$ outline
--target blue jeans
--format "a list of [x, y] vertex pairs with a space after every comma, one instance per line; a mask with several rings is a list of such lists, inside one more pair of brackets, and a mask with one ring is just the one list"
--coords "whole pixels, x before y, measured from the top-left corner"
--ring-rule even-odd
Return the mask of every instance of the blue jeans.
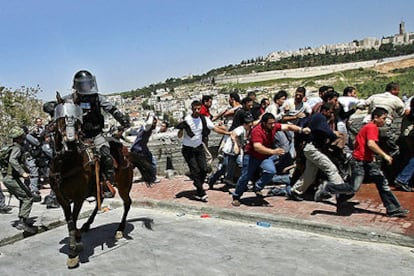
[[353, 159], [351, 162], [352, 171], [351, 184], [354, 192], [357, 192], [359, 190], [360, 186], [364, 180], [365, 176], [367, 176], [367, 181], [375, 183], [380, 196], [383, 203], [388, 213], [395, 211], [401, 208], [401, 206], [398, 200], [392, 192], [389, 186], [388, 181], [384, 176], [377, 162], [367, 162], [355, 160]]
[[396, 178], [396, 180], [400, 182], [400, 183], [407, 184], [409, 183], [414, 174], [414, 157], [412, 157], [409, 161], [408, 163], [398, 175]]
[[262, 190], [266, 184], [270, 183], [273, 177], [276, 173], [276, 169], [272, 158], [269, 158], [262, 160], [257, 159], [252, 156], [245, 154], [243, 160], [243, 165], [240, 178], [237, 183], [235, 191], [233, 193], [233, 199], [239, 199], [247, 189], [247, 185], [249, 180], [253, 177], [256, 171], [260, 168], [264, 171], [261, 176], [257, 181], [254, 188], [257, 191]]

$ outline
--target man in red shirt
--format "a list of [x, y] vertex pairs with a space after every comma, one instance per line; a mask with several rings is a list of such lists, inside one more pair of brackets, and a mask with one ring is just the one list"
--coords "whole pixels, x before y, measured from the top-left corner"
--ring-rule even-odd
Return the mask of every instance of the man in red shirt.
[[210, 110], [209, 110], [212, 105], [212, 97], [208, 95], [203, 95], [202, 100], [201, 99], [202, 104], [200, 112], [200, 115], [202, 115], [209, 118], [210, 119], [212, 119], [212, 115], [210, 114]]
[[[353, 192], [357, 192], [366, 176], [367, 180], [375, 183], [383, 203], [386, 209], [387, 216], [392, 217], [405, 217], [410, 211], [402, 208], [398, 200], [392, 192], [389, 186], [388, 180], [384, 176], [379, 164], [375, 160], [375, 154], [383, 158], [388, 164], [392, 164], [393, 158], [382, 150], [377, 143], [379, 139], [379, 127], [384, 126], [388, 113], [386, 109], [382, 108], [377, 108], [371, 113], [372, 117], [371, 121], [361, 128], [355, 139], [355, 148], [353, 152], [353, 158], [351, 162], [352, 171], [350, 187]], [[340, 194], [347, 193], [347, 191], [341, 190], [331, 183], [329, 183], [316, 192], [321, 193], [324, 191]], [[339, 205], [341, 204], [339, 196], [337, 199]]]
[[275, 165], [273, 159], [269, 158], [273, 155], [281, 155], [285, 153], [284, 149], [280, 148], [274, 148], [274, 136], [277, 131], [291, 131], [305, 133], [310, 133], [310, 128], [304, 128], [294, 125], [276, 123], [276, 120], [273, 114], [269, 113], [265, 113], [257, 126], [252, 129], [249, 141], [246, 145], [245, 149], [245, 153], [243, 157], [243, 165], [241, 175], [237, 183], [235, 191], [233, 193], [233, 197], [232, 206], [240, 206], [240, 198], [247, 189], [248, 181], [252, 179], [257, 169], [262, 168], [262, 174], [255, 184], [254, 191], [257, 196], [262, 196], [262, 190], [266, 184], [270, 183], [276, 171]]

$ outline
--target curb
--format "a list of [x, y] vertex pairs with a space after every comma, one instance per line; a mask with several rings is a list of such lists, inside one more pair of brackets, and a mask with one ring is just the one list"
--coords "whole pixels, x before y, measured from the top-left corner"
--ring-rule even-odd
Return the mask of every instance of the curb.
[[[185, 213], [198, 216], [203, 213], [208, 213], [210, 217], [234, 221], [246, 222], [254, 224], [258, 221], [265, 221], [276, 227], [291, 229], [330, 236], [333, 237], [361, 241], [382, 243], [408, 247], [414, 247], [414, 237], [394, 233], [384, 232], [379, 232], [367, 227], [360, 227], [356, 228], [336, 226], [288, 217], [258, 213], [225, 209], [208, 206], [198, 206], [181, 204], [172, 202], [149, 199], [144, 199], [140, 200], [133, 200], [131, 205], [144, 208], [151, 208], [162, 209], [179, 213]], [[47, 224], [39, 226], [37, 234], [53, 229], [66, 224], [65, 219], [61, 217]], [[24, 232], [20, 232], [12, 236], [4, 238], [0, 240], [0, 247], [16, 242], [30, 236], [31, 235]], [[123, 203], [121, 199], [112, 199], [107, 201], [107, 203], [110, 209], [119, 208], [123, 208]], [[79, 214], [79, 219], [87, 218], [91, 214], [93, 210], [87, 210]]]
[[[207, 206], [203, 206], [185, 205], [171, 202], [148, 199], [132, 200], [132, 206], [148, 208], [154, 208], [165, 209], [171, 211], [175, 211], [178, 213], [185, 213], [193, 215], [199, 215], [203, 213], [207, 213], [212, 217], [221, 219], [252, 223], [256, 224], [257, 221], [265, 221], [276, 227], [291, 229], [330, 236], [338, 238], [342, 238], [360, 241], [375, 242], [395, 245], [409, 247], [414, 247], [414, 236], [409, 236], [393, 233], [375, 230], [368, 227], [346, 227], [338, 226], [281, 216], [250, 212], [224, 209]], [[121, 200], [116, 199], [111, 202], [110, 206], [117, 208], [123, 206]]]
[[[28, 237], [53, 229], [66, 224], [64, 217], [60, 217], [48, 223], [43, 225], [37, 226], [38, 231], [34, 234], [30, 234], [23, 231], [11, 236], [1, 239], [0, 240], [0, 247], [14, 243]], [[81, 212], [79, 215], [79, 219], [83, 219], [89, 217], [93, 210], [88, 210]]]

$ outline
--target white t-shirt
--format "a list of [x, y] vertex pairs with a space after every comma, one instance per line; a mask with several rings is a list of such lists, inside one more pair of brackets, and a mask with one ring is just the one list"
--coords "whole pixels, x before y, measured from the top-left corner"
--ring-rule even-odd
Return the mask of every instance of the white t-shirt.
[[[243, 125], [236, 128], [232, 131], [236, 136], [239, 141], [243, 141], [242, 140], [246, 141], [247, 139], [246, 134], [246, 130]], [[231, 155], [235, 153], [232, 153], [233, 146], [233, 142], [230, 136], [227, 136], [226, 139], [225, 143], [223, 147], [223, 152]]]
[[285, 115], [284, 113], [284, 109], [282, 107], [275, 103], [272, 103], [266, 108], [265, 113], [270, 113], [274, 115], [276, 120], [276, 121], [280, 121], [283, 117]]
[[340, 96], [338, 99], [339, 103], [343, 106], [345, 112], [347, 112], [359, 103], [361, 102], [361, 100], [355, 97], [349, 96]]
[[306, 104], [307, 102], [312, 109], [316, 104], [317, 104], [323, 101], [321, 97], [317, 96], [309, 96], [311, 97], [307, 97]]
[[[184, 120], [185, 120], [190, 127], [195, 136], [191, 137], [190, 137], [184, 129], [184, 132], [183, 141], [182, 141], [184, 146], [192, 147], [195, 148], [201, 145], [202, 143], [202, 133], [203, 127], [202, 122], [200, 117], [195, 118], [190, 115], [187, 115]], [[215, 127], [213, 123], [209, 118], [205, 117], [206, 121], [206, 124], [209, 129], [213, 129]]]
[[305, 113], [310, 114], [312, 113], [312, 109], [308, 102], [301, 102], [300, 104], [296, 104], [294, 98], [290, 98], [286, 100], [283, 106], [287, 113], [287, 115], [293, 116], [298, 114], [301, 113]]

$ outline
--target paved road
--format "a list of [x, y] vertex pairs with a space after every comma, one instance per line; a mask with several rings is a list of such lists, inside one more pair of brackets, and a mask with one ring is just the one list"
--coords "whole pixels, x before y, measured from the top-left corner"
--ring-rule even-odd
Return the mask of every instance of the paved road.
[[[121, 207], [99, 215], [91, 231], [84, 235], [84, 250], [81, 255], [81, 265], [74, 270], [68, 270], [65, 264], [67, 256], [67, 235], [66, 226], [61, 226], [0, 248], [0, 276], [11, 275], [15, 276], [32, 274], [43, 275], [259, 275], [412, 275], [414, 270], [414, 254], [411, 248], [384, 244], [355, 241], [329, 237], [310, 233], [273, 227], [265, 228], [249, 223], [230, 221], [214, 218], [201, 218], [200, 214], [186, 214], [181, 216], [173, 211], [147, 209], [135, 207], [131, 209], [125, 237], [116, 243], [112, 237], [121, 214]], [[152, 230], [145, 229], [143, 222], [153, 220]]]

